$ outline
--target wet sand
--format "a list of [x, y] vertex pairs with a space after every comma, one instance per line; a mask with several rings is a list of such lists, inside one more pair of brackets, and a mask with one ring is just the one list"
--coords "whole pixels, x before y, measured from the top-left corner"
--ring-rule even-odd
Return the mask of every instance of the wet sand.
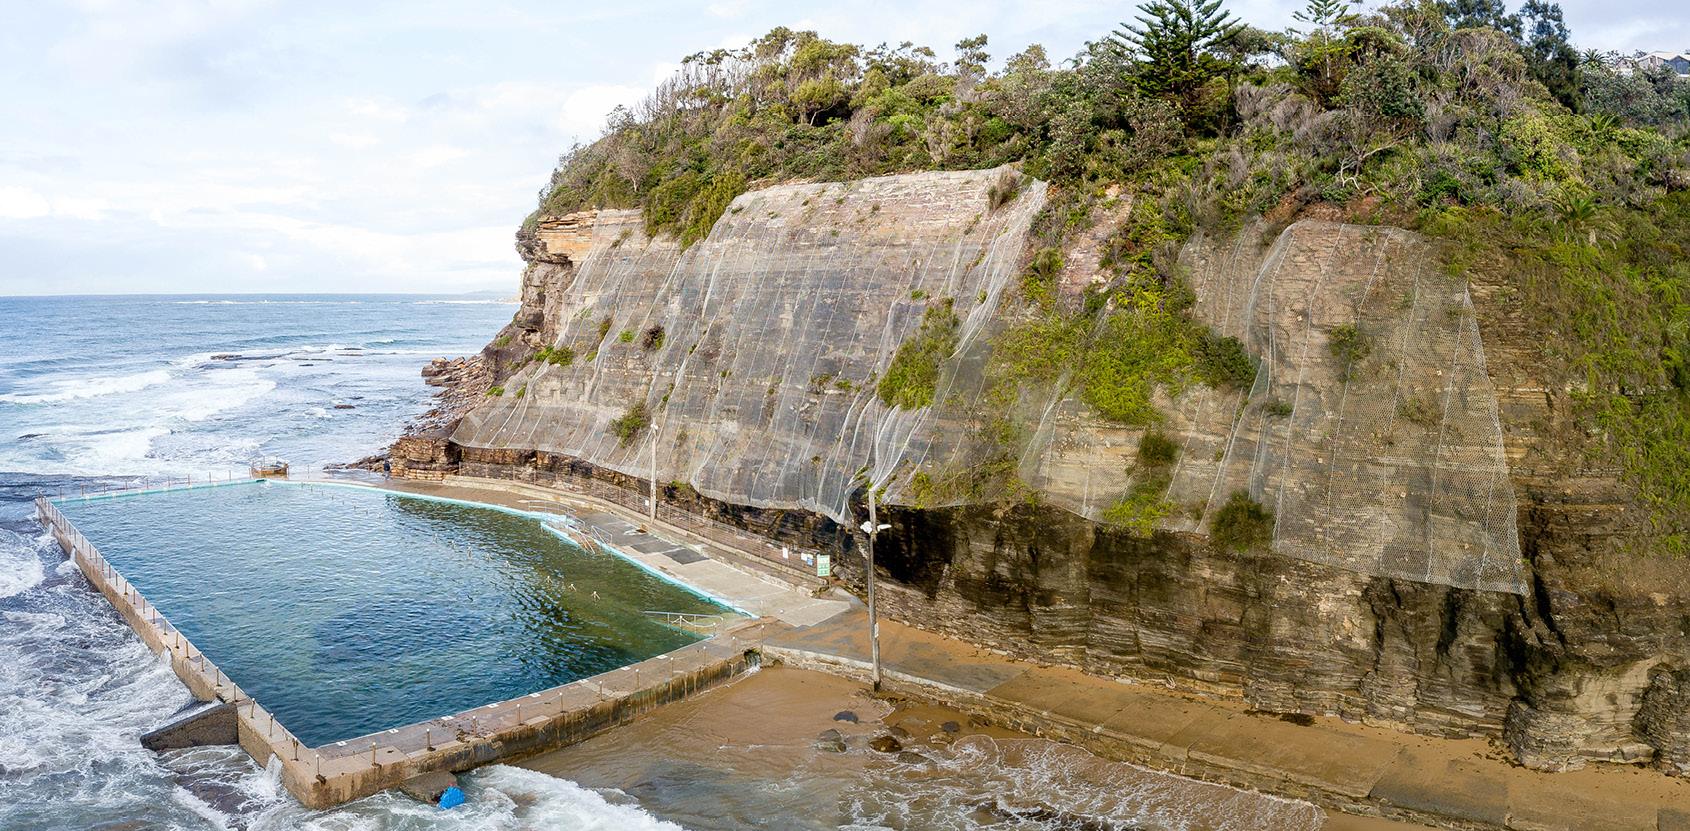
[[[1085, 751], [988, 724], [940, 704], [897, 696], [875, 696], [861, 683], [828, 674], [776, 666], [768, 668], [580, 744], [528, 759], [520, 765], [638, 801], [647, 811], [691, 829], [883, 827], [898, 828], [1127, 828], [1211, 831], [1240, 828], [1393, 831], [1418, 827], [1377, 820], [1327, 815], [1314, 806], [1190, 780], [1098, 758]], [[870, 742], [890, 737], [899, 745], [884, 752], [870, 748]]]

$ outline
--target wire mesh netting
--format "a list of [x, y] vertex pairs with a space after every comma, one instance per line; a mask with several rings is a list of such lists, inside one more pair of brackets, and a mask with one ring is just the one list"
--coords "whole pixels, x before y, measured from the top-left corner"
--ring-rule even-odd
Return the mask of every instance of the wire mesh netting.
[[[1185, 257], [1198, 298], [1194, 314], [1223, 334], [1238, 338], [1261, 363], [1248, 393], [1198, 386], [1158, 403], [1166, 418], [1161, 426], [1181, 447], [1165, 497], [1170, 509], [1157, 528], [1206, 531], [1232, 493], [1242, 490], [1274, 513], [1273, 551], [1368, 574], [1487, 590], [1523, 593], [1515, 498], [1506, 462], [1498, 407], [1466, 282], [1443, 271], [1426, 241], [1399, 229], [1311, 221], [1294, 224], [1263, 252], [1258, 229], [1247, 229], [1227, 244], [1194, 244]], [[1073, 401], [1064, 401], [1045, 439], [1028, 448], [1035, 484], [1058, 504], [1095, 519], [1130, 487], [1137, 442], [1144, 430], [1101, 423]]]
[[[1006, 411], [1021, 426], [1009, 463], [1051, 503], [1097, 520], [1132, 487], [1140, 429], [1104, 421], [1077, 399], [1066, 380], [1020, 388], [1011, 401], [988, 395], [992, 336], [1003, 328], [1031, 220], [1044, 203], [1044, 184], [1023, 179], [1018, 197], [993, 210], [989, 193], [1005, 172], [996, 170], [890, 176], [853, 182], [778, 186], [741, 195], [704, 240], [684, 251], [670, 238], [646, 238], [637, 212], [599, 211], [585, 254], [546, 298], [547, 317], [559, 322], [554, 346], [574, 353], [572, 364], [532, 363], [506, 382], [506, 392], [465, 417], [453, 440], [468, 447], [531, 450], [574, 457], [637, 477], [686, 483], [708, 497], [752, 506], [807, 509], [850, 523], [852, 495], [866, 482], [886, 486], [886, 501], [930, 506], [967, 501], [966, 487], [937, 498], [915, 486], [919, 475], [949, 469], [966, 478], [1003, 447], [981, 433]], [[1232, 392], [1198, 385], [1156, 399], [1163, 431], [1180, 443], [1157, 528], [1204, 532], [1232, 493], [1242, 490], [1274, 512], [1273, 551], [1368, 574], [1488, 590], [1523, 592], [1516, 517], [1496, 401], [1465, 280], [1444, 273], [1427, 242], [1404, 230], [1307, 221], [1292, 225], [1266, 247], [1260, 228], [1186, 248], [1198, 318], [1242, 342], [1261, 361], [1252, 389]], [[919, 330], [926, 311], [948, 301], [959, 321], [956, 351], [939, 372], [932, 407], [888, 409], [874, 393], [898, 348]], [[651, 425], [624, 419], [642, 404]]]
[[[947, 301], [958, 318], [959, 350], [973, 352], [1017, 270], [1030, 222], [1044, 202], [1045, 184], [1025, 179], [1011, 202], [992, 209], [989, 192], [1007, 171], [988, 170], [891, 176], [846, 183], [784, 185], [750, 192], [737, 198], [706, 238], [683, 252], [671, 238], [647, 239], [634, 212], [599, 212], [588, 253], [547, 300], [547, 313], [563, 321], [555, 345], [577, 356], [569, 366], [533, 363], [505, 382], [506, 392], [467, 415], [452, 438], [465, 447], [535, 450], [572, 456], [631, 475], [687, 483], [706, 496], [759, 507], [801, 507], [849, 522], [851, 494], [866, 481], [884, 482], [893, 470], [926, 459], [946, 433], [933, 427], [936, 408], [891, 409], [874, 392], [897, 348], [917, 331], [927, 310]], [[651, 424], [627, 441], [612, 426], [637, 404], [645, 404]], [[935, 394], [945, 398], [954, 372], [947, 368]]]

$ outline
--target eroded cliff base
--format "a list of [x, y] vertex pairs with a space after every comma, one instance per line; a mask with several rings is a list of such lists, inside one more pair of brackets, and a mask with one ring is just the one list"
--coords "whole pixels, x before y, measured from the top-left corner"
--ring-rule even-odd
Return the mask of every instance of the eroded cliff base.
[[[1550, 557], [1535, 563], [1533, 591], [1527, 595], [1472, 590], [1373, 576], [1265, 552], [1221, 552], [1200, 535], [1163, 531], [1145, 539], [1050, 506], [1019, 504], [926, 510], [889, 506], [879, 518], [893, 527], [878, 536], [881, 606], [890, 618], [1037, 663], [1072, 667], [1100, 676], [1236, 699], [1264, 712], [1326, 715], [1438, 737], [1492, 739], [1523, 765], [1541, 770], [1573, 770], [1593, 761], [1649, 765], [1675, 776], [1690, 768], [1683, 736], [1687, 718], [1686, 678], [1674, 657], [1690, 650], [1683, 631], [1690, 609], [1669, 597], [1582, 585], [1580, 570], [1563, 568]], [[659, 483], [663, 504], [792, 548], [830, 553], [837, 579], [861, 595], [864, 586], [863, 535], [810, 512], [746, 507], [711, 499], [676, 483]], [[427, 472], [519, 481], [567, 490], [614, 487], [635, 504], [648, 492], [650, 482], [567, 457], [459, 448], [439, 438], [414, 442], [426, 466], [450, 456], [451, 465]]]

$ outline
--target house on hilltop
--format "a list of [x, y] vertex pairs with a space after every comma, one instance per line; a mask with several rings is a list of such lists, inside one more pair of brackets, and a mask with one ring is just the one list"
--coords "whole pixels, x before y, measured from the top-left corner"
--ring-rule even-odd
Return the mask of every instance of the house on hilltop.
[[1637, 52], [1629, 61], [1632, 67], [1637, 70], [1651, 71], [1666, 68], [1681, 76], [1690, 77], [1690, 51], [1680, 52], [1652, 51], [1654, 52]]

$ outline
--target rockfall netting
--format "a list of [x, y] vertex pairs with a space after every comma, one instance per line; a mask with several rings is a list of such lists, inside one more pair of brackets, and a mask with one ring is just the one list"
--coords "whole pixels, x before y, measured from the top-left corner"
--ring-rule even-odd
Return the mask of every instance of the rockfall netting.
[[[983, 465], [1009, 464], [1048, 501], [1097, 521], [1133, 487], [1141, 428], [1107, 422], [1079, 401], [1067, 379], [989, 395], [992, 337], [1004, 329], [1031, 220], [1044, 203], [1044, 184], [1022, 179], [1018, 196], [993, 210], [991, 192], [1005, 174], [1000, 170], [891, 176], [848, 183], [787, 185], [738, 197], [706, 238], [683, 252], [673, 240], [646, 238], [637, 212], [605, 211], [560, 233], [574, 259], [542, 288], [554, 353], [510, 377], [503, 392], [465, 418], [453, 438], [461, 446], [570, 456], [633, 476], [687, 484], [707, 496], [743, 505], [807, 509], [851, 523], [851, 500], [867, 481], [886, 488], [886, 501], [932, 507], [972, 499], [966, 487], [931, 488], [933, 479], [984, 480]], [[1196, 384], [1156, 399], [1161, 431], [1179, 443], [1157, 528], [1207, 533], [1231, 494], [1243, 490], [1275, 514], [1272, 549], [1281, 554], [1364, 573], [1485, 590], [1523, 592], [1515, 499], [1504, 453], [1497, 405], [1465, 280], [1445, 273], [1427, 241], [1399, 229], [1300, 221], [1267, 245], [1258, 226], [1221, 242], [1196, 239], [1182, 256], [1198, 298], [1194, 314], [1261, 360], [1252, 389], [1228, 392]], [[889, 409], [874, 392], [900, 346], [918, 334], [927, 311], [949, 307], [956, 314], [956, 349], [932, 381], [932, 406]], [[1018, 428], [1010, 442], [986, 434], [1005, 412]]]
[[[1242, 489], [1275, 514], [1272, 547], [1276, 553], [1365, 573], [1484, 590], [1524, 592], [1514, 493], [1504, 451], [1498, 407], [1465, 279], [1447, 274], [1428, 242], [1400, 229], [1308, 221], [1292, 225], [1263, 251], [1260, 228], [1246, 229], [1228, 244], [1194, 242], [1184, 256], [1198, 299], [1195, 314], [1220, 332], [1237, 338], [1261, 361], [1253, 386], [1246, 394], [1196, 386], [1158, 404], [1166, 419], [1157, 427], [1181, 445], [1165, 495], [1170, 511], [1156, 527], [1206, 532], [1231, 494]], [[1096, 519], [1130, 487], [1140, 430], [1103, 423], [1071, 399], [1054, 405], [1024, 463], [1031, 482], [1059, 504]]]
[[[466, 416], [452, 439], [464, 447], [537, 451], [575, 457], [631, 475], [685, 483], [709, 497], [759, 507], [801, 507], [850, 523], [852, 494], [868, 481], [882, 483], [950, 446], [933, 407], [889, 409], [875, 394], [899, 346], [916, 334], [928, 309], [951, 308], [959, 352], [977, 354], [1004, 291], [1013, 288], [1031, 219], [1044, 203], [1045, 184], [1023, 179], [1012, 199], [993, 209], [991, 191], [1011, 172], [988, 170], [900, 175], [851, 182], [776, 186], [738, 196], [707, 237], [683, 252], [671, 238], [646, 238], [636, 212], [599, 212], [587, 253], [548, 290], [545, 313], [560, 322], [554, 348], [571, 356], [530, 364], [505, 382], [504, 392]], [[955, 361], [934, 384], [936, 401], [952, 395]], [[639, 428], [635, 405], [643, 405], [650, 425]]]

